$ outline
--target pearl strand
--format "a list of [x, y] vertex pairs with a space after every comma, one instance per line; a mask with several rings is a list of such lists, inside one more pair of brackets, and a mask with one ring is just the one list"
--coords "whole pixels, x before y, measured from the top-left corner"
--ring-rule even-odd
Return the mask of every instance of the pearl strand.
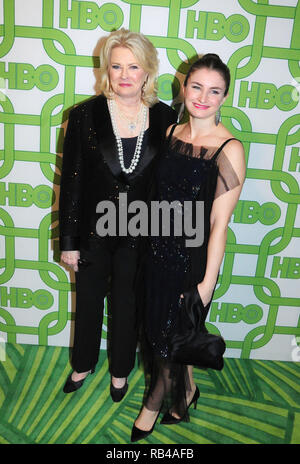
[[112, 125], [117, 144], [118, 154], [119, 159], [122, 171], [127, 174], [132, 173], [135, 169], [139, 161], [146, 124], [147, 118], [147, 107], [143, 105], [143, 118], [142, 123], [141, 130], [138, 136], [135, 150], [130, 166], [126, 169], [124, 162], [124, 157], [122, 141], [118, 133], [117, 126], [115, 119], [115, 103], [113, 99], [109, 99], [108, 104], [111, 117]]

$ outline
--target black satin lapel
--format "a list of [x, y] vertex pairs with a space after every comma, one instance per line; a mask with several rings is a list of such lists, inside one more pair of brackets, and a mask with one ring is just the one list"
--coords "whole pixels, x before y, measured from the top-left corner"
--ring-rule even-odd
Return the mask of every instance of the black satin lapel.
[[110, 170], [115, 177], [122, 177], [121, 167], [119, 162], [118, 155], [116, 140], [114, 135], [109, 112], [106, 99], [103, 96], [99, 101], [95, 102], [94, 111], [94, 116], [95, 128], [100, 149], [102, 155], [104, 160], [107, 164]]

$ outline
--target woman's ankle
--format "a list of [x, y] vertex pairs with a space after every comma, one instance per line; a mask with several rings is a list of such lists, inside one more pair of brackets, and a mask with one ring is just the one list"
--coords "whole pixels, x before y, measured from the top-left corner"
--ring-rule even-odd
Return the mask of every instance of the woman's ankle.
[[135, 422], [135, 426], [141, 430], [147, 431], [151, 429], [155, 421], [157, 416], [159, 413], [159, 411], [152, 411], [146, 408], [146, 406], [143, 406], [143, 407]]
[[126, 383], [127, 379], [127, 377], [122, 377], [118, 378], [118, 377], [111, 376], [111, 380], [113, 387], [118, 388], [123, 388]]
[[72, 380], [76, 382], [82, 380], [86, 378], [87, 376], [91, 371], [90, 369], [89, 371], [80, 373], [76, 372], [78, 371], [73, 371], [72, 376], [71, 375]]

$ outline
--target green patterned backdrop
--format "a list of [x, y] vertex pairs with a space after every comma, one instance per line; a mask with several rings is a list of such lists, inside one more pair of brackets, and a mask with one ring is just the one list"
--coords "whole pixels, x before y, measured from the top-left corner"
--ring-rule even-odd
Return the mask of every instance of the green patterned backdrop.
[[[64, 128], [69, 108], [96, 93], [99, 40], [113, 29], [124, 27], [143, 32], [158, 49], [160, 61], [159, 94], [161, 100], [178, 107], [181, 101], [180, 86], [189, 64], [197, 53], [216, 52], [229, 65], [232, 75], [230, 95], [222, 111], [222, 121], [244, 145], [247, 159], [247, 177], [242, 194], [231, 220], [226, 251], [217, 288], [207, 322], [210, 330], [222, 333], [227, 343], [227, 357], [300, 361], [300, 268], [299, 237], [300, 121], [299, 108], [300, 74], [300, 5], [297, 0], [152, 0], [86, 1], [64, 0], [0, 0], [0, 196], [0, 349], [5, 349], [5, 342], [31, 344], [68, 346], [72, 343], [74, 298], [73, 276], [59, 262], [58, 237], [58, 202]], [[102, 333], [105, 347], [107, 316]]]

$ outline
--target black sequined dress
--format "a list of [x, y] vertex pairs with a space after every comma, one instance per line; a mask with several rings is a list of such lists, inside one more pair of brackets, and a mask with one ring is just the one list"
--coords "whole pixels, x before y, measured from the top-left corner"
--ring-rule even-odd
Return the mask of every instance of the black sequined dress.
[[[195, 147], [191, 144], [183, 142], [172, 135], [175, 125], [172, 130], [168, 139], [167, 148], [160, 161], [157, 172], [157, 187], [156, 200], [161, 202], [166, 200], [170, 205], [173, 201], [175, 209], [182, 212], [182, 225], [184, 221], [184, 215], [189, 212], [192, 204], [193, 227], [197, 226], [197, 231], [204, 227], [203, 243], [199, 246], [186, 246], [186, 240], [192, 238], [186, 234], [184, 224], [182, 228], [183, 232], [182, 236], [176, 236], [176, 229], [174, 221], [175, 215], [170, 214], [170, 233], [164, 231], [163, 222], [160, 223], [159, 235], [150, 238], [146, 267], [146, 295], [145, 328], [147, 338], [155, 361], [152, 367], [152, 384], [146, 403], [147, 408], [151, 410], [158, 410], [167, 393], [171, 395], [170, 401], [181, 417], [186, 410], [185, 399], [189, 385], [186, 367], [170, 362], [168, 346], [168, 335], [175, 320], [180, 294], [202, 281], [205, 273], [210, 226], [210, 214], [213, 202], [216, 197], [238, 185], [239, 181], [227, 157], [222, 149], [229, 139], [220, 147]], [[204, 210], [201, 223], [196, 218], [196, 202], [203, 202]], [[188, 205], [186, 211], [184, 205]]]

